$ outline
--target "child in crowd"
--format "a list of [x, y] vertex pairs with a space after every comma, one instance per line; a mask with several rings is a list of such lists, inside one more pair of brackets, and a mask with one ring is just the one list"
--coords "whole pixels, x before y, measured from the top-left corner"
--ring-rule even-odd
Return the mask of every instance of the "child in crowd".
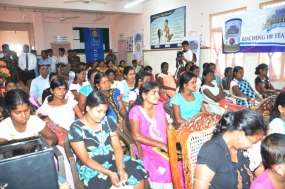
[[151, 78], [150, 81], [155, 81], [155, 79], [152, 73], [153, 70], [151, 66], [145, 66], [143, 70], [146, 72], [149, 72], [147, 73], [151, 74]]
[[64, 141], [66, 137], [68, 132], [67, 130], [63, 128], [58, 126], [59, 125], [55, 123], [47, 116], [40, 116], [41, 119], [45, 122], [46, 122], [46, 125], [55, 133], [58, 138], [58, 144], [63, 147], [64, 145]]

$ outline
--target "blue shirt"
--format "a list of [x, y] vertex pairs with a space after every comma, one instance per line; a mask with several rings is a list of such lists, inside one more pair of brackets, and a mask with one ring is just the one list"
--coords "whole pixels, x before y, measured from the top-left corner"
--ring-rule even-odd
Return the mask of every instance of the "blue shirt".
[[122, 82], [121, 80], [121, 83], [123, 87], [123, 92], [120, 93], [123, 94], [122, 99], [124, 102], [129, 103], [129, 94], [132, 90], [134, 87], [129, 87], [126, 81], [127, 80], [123, 80]]
[[51, 68], [52, 60], [49, 56], [47, 60], [46, 58], [45, 60], [41, 58], [38, 63], [40, 65], [50, 65], [48, 68], [49, 75], [51, 72]]
[[50, 87], [49, 79], [49, 75], [45, 80], [41, 75], [32, 80], [30, 88], [30, 96], [33, 95], [37, 96], [35, 97], [37, 98], [42, 97], [42, 94], [44, 90]]
[[91, 86], [92, 85], [87, 85], [82, 87], [81, 87], [79, 91], [79, 93], [81, 93], [87, 97], [93, 90]]
[[175, 96], [171, 99], [170, 104], [171, 107], [174, 104], [178, 105], [180, 109], [180, 112], [181, 116], [184, 120], [188, 120], [190, 118], [194, 116], [198, 113], [201, 112], [202, 102], [203, 102], [203, 98], [201, 94], [197, 92], [192, 92], [195, 98], [195, 100], [190, 102], [184, 99], [184, 97], [179, 93], [175, 94]]

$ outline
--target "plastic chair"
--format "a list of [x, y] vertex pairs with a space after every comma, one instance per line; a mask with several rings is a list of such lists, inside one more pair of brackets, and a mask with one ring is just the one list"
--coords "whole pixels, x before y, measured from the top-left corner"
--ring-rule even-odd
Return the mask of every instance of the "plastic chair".
[[246, 105], [246, 108], [249, 108], [249, 104], [248, 103], [247, 98], [240, 97], [235, 95], [232, 89], [230, 89], [230, 93], [233, 97], [237, 99], [244, 100]]
[[185, 181], [185, 189], [192, 189], [194, 181], [194, 172], [197, 161], [197, 157], [200, 149], [204, 143], [212, 138], [213, 131], [219, 121], [221, 117], [220, 115], [208, 113], [209, 112], [201, 112], [192, 118], [187, 122], [183, 123], [177, 130], [174, 129], [173, 124], [173, 120], [171, 119], [168, 120], [168, 126], [167, 130], [168, 144], [169, 160], [171, 169], [174, 188], [178, 189], [182, 188], [181, 186], [181, 182], [177, 160], [177, 154], [176, 143], [181, 143], [182, 154], [183, 170]]
[[56, 146], [52, 146], [55, 158], [57, 159], [58, 168], [58, 172], [64, 177], [66, 177], [65, 170], [64, 162], [64, 158], [62, 154], [58, 149]]

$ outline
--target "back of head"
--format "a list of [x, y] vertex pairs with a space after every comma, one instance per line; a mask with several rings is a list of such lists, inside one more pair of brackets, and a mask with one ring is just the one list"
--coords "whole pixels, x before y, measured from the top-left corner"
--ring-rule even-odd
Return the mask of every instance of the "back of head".
[[276, 118], [280, 118], [280, 112], [278, 108], [278, 106], [280, 106], [285, 107], [285, 92], [280, 92], [282, 93], [278, 94], [277, 98], [276, 96], [274, 107], [273, 105], [271, 112], [270, 110], [270, 121], [271, 121]]
[[107, 104], [108, 106], [108, 102], [105, 96], [102, 92], [94, 90], [94, 91], [91, 92], [88, 96], [86, 100], [86, 106], [90, 107], [88, 108], [93, 108], [100, 105], [101, 104]]
[[185, 73], [181, 75], [180, 80], [180, 85], [179, 92], [183, 91], [184, 87], [184, 84], [187, 84], [194, 76], [196, 79], [196, 75], [194, 73], [190, 72], [185, 72]]
[[262, 63], [256, 67], [255, 70], [255, 75], [259, 75], [260, 74], [260, 70], [264, 70], [264, 69], [268, 68], [268, 65], [264, 63]]
[[285, 139], [285, 135], [284, 134], [280, 134], [274, 133], [276, 134], [271, 134], [269, 135], [262, 141], [261, 146], [261, 153], [263, 161], [264, 164], [266, 168], [272, 168], [273, 165], [276, 165], [285, 164], [285, 142], [284, 144]]
[[246, 136], [251, 136], [257, 134], [261, 132], [267, 133], [268, 125], [263, 118], [262, 115], [255, 111], [247, 109], [243, 110], [242, 110], [234, 112], [230, 111], [225, 113], [217, 125], [213, 132], [213, 137], [214, 137], [227, 131], [244, 131]]
[[145, 66], [144, 69], [144, 71], [147, 71], [145, 72], [153, 70], [151, 66]]
[[4, 98], [5, 100], [5, 107], [6, 111], [10, 112], [12, 110], [16, 109], [18, 105], [25, 104], [30, 105], [30, 104], [27, 93], [20, 89], [15, 89], [7, 92]]

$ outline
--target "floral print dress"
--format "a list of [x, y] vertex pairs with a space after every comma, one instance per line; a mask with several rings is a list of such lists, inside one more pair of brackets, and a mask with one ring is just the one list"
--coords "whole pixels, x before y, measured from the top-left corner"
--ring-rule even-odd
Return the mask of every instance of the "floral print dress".
[[[68, 136], [70, 142], [77, 142], [84, 141], [88, 156], [99, 163], [104, 167], [114, 172], [118, 173], [116, 165], [114, 151], [111, 145], [111, 140], [110, 133], [116, 131], [117, 127], [113, 120], [110, 118], [105, 117], [101, 122], [102, 126], [102, 129], [94, 132], [90, 127], [86, 125], [80, 120], [76, 120], [71, 126], [69, 131]], [[88, 167], [81, 162], [79, 158], [76, 159], [76, 164], [80, 180], [84, 183], [84, 188], [87, 189], [95, 188], [98, 189], [109, 189], [112, 185], [109, 176]], [[148, 177], [148, 172], [144, 169], [143, 164], [141, 160], [135, 160], [128, 156], [124, 156], [124, 168], [128, 176], [127, 185], [134, 185], [138, 184], [141, 180]]]

